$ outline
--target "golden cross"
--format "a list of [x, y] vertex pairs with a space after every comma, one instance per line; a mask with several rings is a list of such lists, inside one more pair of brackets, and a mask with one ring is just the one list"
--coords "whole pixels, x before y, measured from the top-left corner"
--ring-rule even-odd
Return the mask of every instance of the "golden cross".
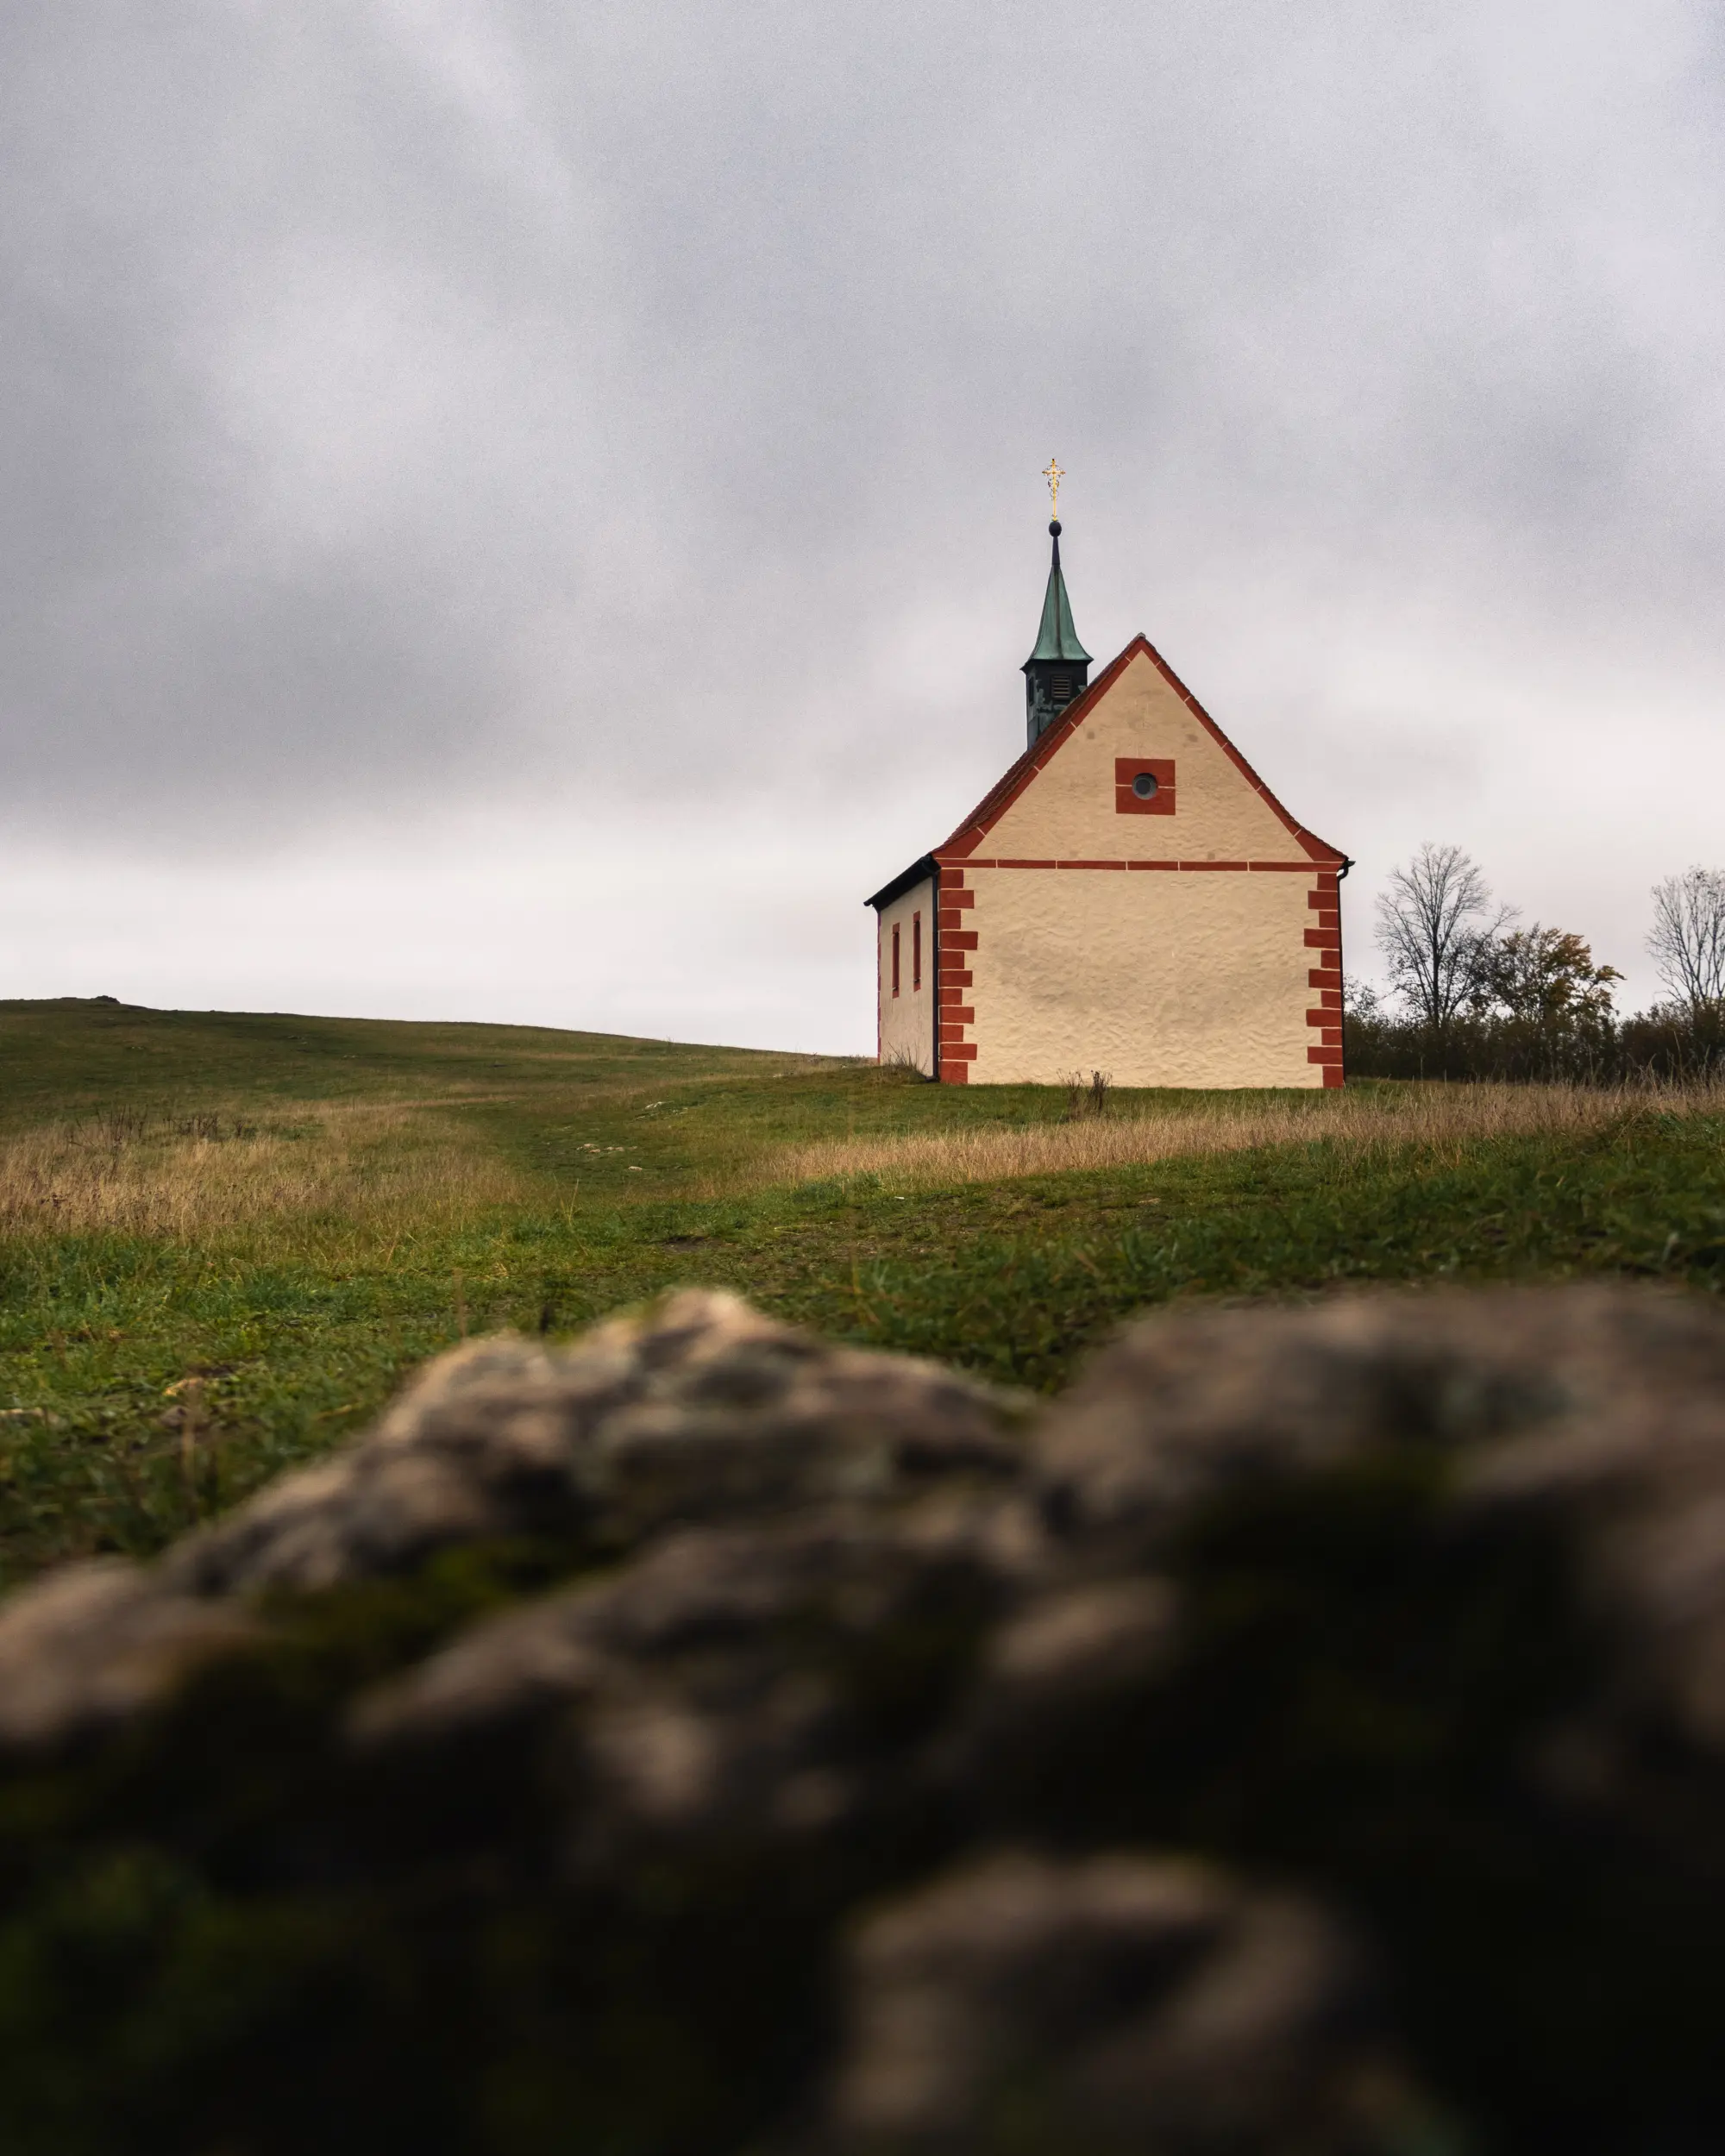
[[1052, 457], [1050, 465], [1042, 474], [1048, 479], [1051, 491], [1051, 515], [1057, 518], [1057, 495], [1059, 481], [1066, 475]]

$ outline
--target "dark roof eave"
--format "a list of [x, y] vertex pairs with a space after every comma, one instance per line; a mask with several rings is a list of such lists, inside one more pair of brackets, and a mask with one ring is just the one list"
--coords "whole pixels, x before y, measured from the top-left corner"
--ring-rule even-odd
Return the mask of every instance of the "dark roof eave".
[[925, 855], [865, 901], [865, 905], [877, 911], [888, 905], [918, 883], [934, 878], [938, 873], [938, 867], [932, 855]]

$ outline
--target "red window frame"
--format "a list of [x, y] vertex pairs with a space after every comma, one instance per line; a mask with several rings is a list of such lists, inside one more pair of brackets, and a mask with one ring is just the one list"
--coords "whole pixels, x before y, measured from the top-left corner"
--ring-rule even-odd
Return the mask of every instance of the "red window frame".
[[[1129, 814], [1171, 815], [1176, 814], [1176, 765], [1172, 759], [1120, 758], [1115, 760], [1116, 812]], [[1142, 774], [1152, 774], [1157, 781], [1157, 792], [1149, 799], [1139, 799], [1133, 790], [1133, 780]]]
[[919, 992], [922, 985], [922, 935], [921, 915], [919, 910], [913, 914], [913, 992]]
[[891, 995], [896, 999], [900, 993], [900, 924], [894, 922], [891, 931]]

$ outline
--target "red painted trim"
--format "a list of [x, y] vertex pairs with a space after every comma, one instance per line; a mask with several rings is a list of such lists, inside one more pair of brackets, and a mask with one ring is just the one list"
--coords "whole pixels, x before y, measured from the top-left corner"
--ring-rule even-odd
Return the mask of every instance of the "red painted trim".
[[[1176, 767], [1174, 760], [1116, 757], [1114, 770], [1117, 814], [1172, 815], [1176, 813]], [[1134, 780], [1147, 773], [1157, 780], [1157, 792], [1148, 799], [1139, 799], [1134, 789]]]
[[[975, 870], [1155, 869], [1270, 873], [1290, 873], [1308, 875], [1317, 873], [1310, 862], [1191, 862], [1159, 858], [1095, 860], [1026, 859], [1000, 857], [968, 860], [967, 867]], [[1308, 896], [1314, 904], [1331, 902], [1324, 893], [1314, 892]]]
[[1078, 722], [1126, 667], [1141, 638], [1128, 645], [1013, 764], [946, 842], [944, 847], [933, 849], [937, 859], [943, 851], [967, 857], [1017, 797], [1071, 736]]
[[[1308, 1025], [1317, 1031], [1318, 1044], [1308, 1051], [1326, 1087], [1342, 1083], [1341, 1053], [1339, 873], [1313, 858], [1296, 862], [1204, 862], [1164, 859], [1024, 859], [966, 856], [961, 860], [942, 860], [936, 853], [936, 979], [934, 1056], [936, 1075], [942, 1083], [969, 1083], [980, 1044], [966, 1037], [977, 1025], [977, 1006], [961, 1000], [975, 980], [965, 962], [980, 943], [979, 929], [959, 926], [969, 913], [974, 920], [976, 894], [967, 881], [969, 869], [1012, 868], [1088, 872], [1282, 873], [1307, 874], [1317, 886], [1307, 894], [1316, 919], [1301, 931], [1301, 949], [1316, 954], [1317, 963], [1308, 962], [1308, 988], [1318, 1006], [1308, 1012]], [[915, 914], [913, 931], [919, 929], [920, 914]], [[1034, 772], [1020, 772], [1024, 784]]]
[[[1340, 875], [1339, 871], [1335, 882], [1335, 909], [1333, 964], [1339, 975], [1345, 978], [1340, 912]], [[1325, 1087], [1343, 1085], [1346, 1081], [1346, 1033], [1345, 1022], [1338, 1028], [1342, 1050], [1340, 1063], [1334, 1070], [1326, 1069], [1323, 1081]], [[1330, 879], [1325, 878], [1321, 881], [1327, 885]]]
[[967, 918], [975, 920], [975, 891], [967, 887], [963, 868], [937, 862], [936, 961], [937, 964], [934, 1060], [937, 1076], [944, 1083], [969, 1083], [968, 1064], [976, 1057], [976, 1045], [966, 1038], [967, 1029], [975, 1023], [975, 1008], [963, 1000], [974, 978], [964, 964], [965, 955], [975, 950], [979, 936], [975, 927], [964, 927]]
[[938, 1006], [940, 998], [942, 912], [948, 902], [948, 893], [943, 891], [944, 878], [939, 865], [934, 867], [932, 896], [935, 917], [932, 929], [930, 960], [934, 970], [935, 987], [934, 1002], [936, 1007], [932, 1014], [931, 1032], [931, 1075], [935, 1082], [941, 1082], [942, 1058], [939, 1036]]
[[981, 841], [1075, 731], [1137, 655], [1145, 655], [1312, 860], [1338, 868], [1346, 856], [1297, 823], [1145, 637], [1135, 636], [1097, 678], [1024, 753], [944, 843], [932, 850], [938, 861], [944, 853], [962, 859], [974, 855]]

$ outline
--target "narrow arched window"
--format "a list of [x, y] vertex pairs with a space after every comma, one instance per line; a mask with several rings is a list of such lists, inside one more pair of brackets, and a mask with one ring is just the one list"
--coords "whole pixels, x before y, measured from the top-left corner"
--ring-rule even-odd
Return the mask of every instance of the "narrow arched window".
[[891, 933], [891, 993], [894, 997], [899, 996], [900, 990], [900, 924], [894, 923]]
[[922, 982], [922, 933], [920, 912], [913, 913], [913, 991], [919, 991]]

